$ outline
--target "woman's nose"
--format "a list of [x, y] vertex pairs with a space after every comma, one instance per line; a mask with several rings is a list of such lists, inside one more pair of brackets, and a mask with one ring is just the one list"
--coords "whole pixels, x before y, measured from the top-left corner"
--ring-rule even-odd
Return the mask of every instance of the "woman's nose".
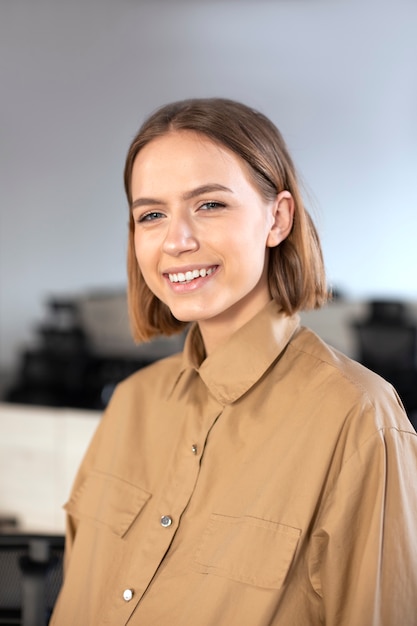
[[163, 251], [173, 256], [177, 256], [185, 252], [197, 250], [199, 246], [197, 238], [190, 223], [184, 219], [172, 219], [169, 224], [163, 244]]

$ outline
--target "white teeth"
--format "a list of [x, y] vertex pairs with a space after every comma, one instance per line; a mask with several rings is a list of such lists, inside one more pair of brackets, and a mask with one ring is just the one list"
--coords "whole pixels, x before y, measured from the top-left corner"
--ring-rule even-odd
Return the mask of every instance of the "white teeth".
[[200, 270], [197, 269], [183, 273], [182, 272], [169, 274], [169, 278], [170, 282], [174, 283], [181, 282], [179, 283], [189, 282], [196, 278], [203, 277], [210, 275], [214, 270], [213, 266], [212, 268], [203, 268]]

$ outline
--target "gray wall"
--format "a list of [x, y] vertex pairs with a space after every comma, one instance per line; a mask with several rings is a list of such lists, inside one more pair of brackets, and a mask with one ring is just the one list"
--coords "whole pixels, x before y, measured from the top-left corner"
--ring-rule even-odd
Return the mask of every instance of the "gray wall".
[[308, 201], [321, 233], [330, 281], [353, 298], [373, 296], [416, 298], [417, 236], [416, 176], [417, 168], [417, 3], [413, 0], [191, 0], [182, 2], [173, 0], [0, 0], [0, 224], [0, 365], [12, 365], [18, 350], [32, 337], [34, 324], [41, 318], [45, 299], [51, 294], [77, 293], [86, 289], [124, 287], [127, 210], [122, 188], [123, 162], [128, 143], [147, 112], [167, 101], [192, 96], [224, 96], [240, 99], [268, 114], [282, 130], [308, 188]]

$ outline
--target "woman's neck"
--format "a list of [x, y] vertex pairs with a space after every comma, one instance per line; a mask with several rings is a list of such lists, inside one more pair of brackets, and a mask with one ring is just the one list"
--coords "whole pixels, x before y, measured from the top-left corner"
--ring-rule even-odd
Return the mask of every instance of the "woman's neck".
[[230, 337], [240, 328], [256, 315], [259, 311], [263, 309], [270, 300], [266, 300], [259, 301], [256, 306], [247, 308], [243, 311], [236, 311], [234, 306], [222, 315], [214, 318], [198, 322], [199, 329], [203, 340], [206, 356], [208, 356], [220, 346], [227, 342]]

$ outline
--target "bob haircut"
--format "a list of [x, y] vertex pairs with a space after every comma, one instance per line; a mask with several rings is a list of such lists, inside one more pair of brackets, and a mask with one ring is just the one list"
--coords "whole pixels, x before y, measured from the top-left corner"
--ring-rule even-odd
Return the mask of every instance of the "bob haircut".
[[326, 302], [328, 294], [321, 248], [317, 232], [310, 216], [304, 207], [294, 165], [282, 136], [273, 123], [261, 113], [238, 102], [221, 98], [183, 100], [165, 105], [152, 114], [143, 124], [131, 143], [127, 155], [124, 172], [124, 182], [130, 211], [128, 253], [128, 306], [133, 336], [136, 341], [146, 341], [157, 335], [170, 335], [182, 331], [187, 324], [176, 319], [165, 304], [160, 301], [150, 290], [144, 280], [137, 263], [134, 242], [134, 222], [130, 208], [132, 204], [131, 187], [132, 170], [135, 159], [142, 148], [154, 139], [171, 132], [187, 130], [202, 134], [231, 151], [246, 162], [254, 184], [265, 200], [270, 200], [283, 190], [289, 191], [294, 199], [295, 206], [293, 226], [289, 236], [276, 247], [270, 248], [268, 280], [271, 294], [286, 314], [290, 315], [301, 310], [318, 308]]

